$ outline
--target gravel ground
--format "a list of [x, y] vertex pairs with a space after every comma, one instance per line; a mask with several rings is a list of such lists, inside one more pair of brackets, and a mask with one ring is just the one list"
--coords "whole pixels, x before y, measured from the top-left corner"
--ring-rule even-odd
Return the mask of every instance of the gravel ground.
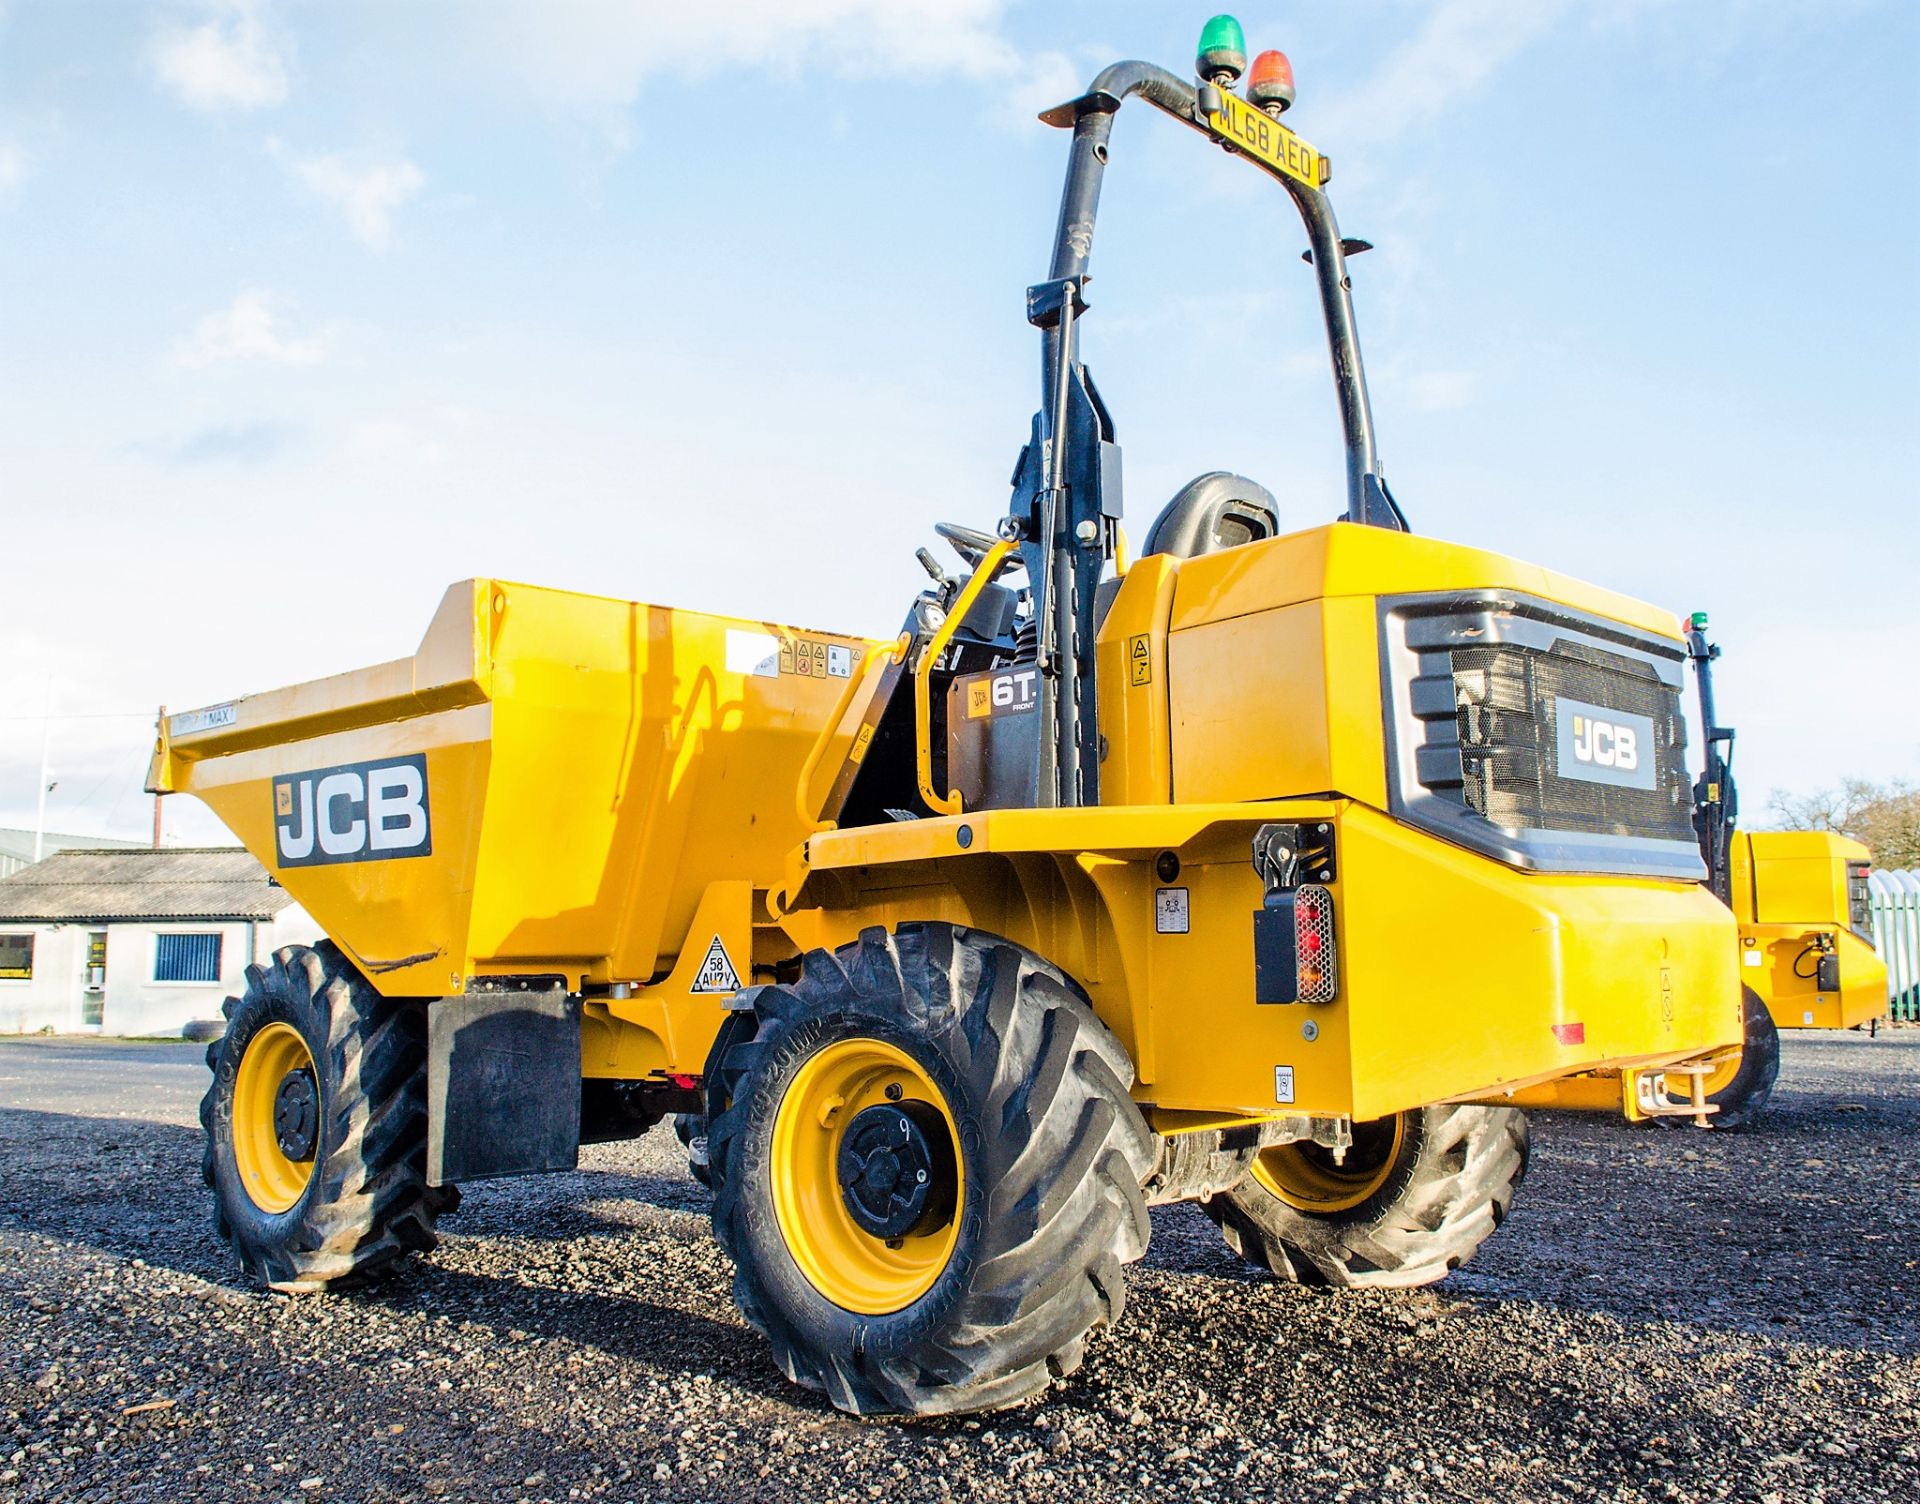
[[8, 1041], [0, 1054], [0, 1499], [1071, 1500], [1845, 1500], [1920, 1499], [1920, 1033], [1789, 1035], [1771, 1117], [1747, 1135], [1628, 1128], [1609, 1120], [1537, 1115], [1533, 1171], [1506, 1226], [1467, 1269], [1426, 1292], [1324, 1295], [1279, 1284], [1240, 1265], [1193, 1208], [1162, 1209], [1121, 1330], [1045, 1401], [981, 1419], [856, 1423], [784, 1383], [730, 1304], [729, 1273], [669, 1130], [585, 1152], [582, 1172], [472, 1187], [438, 1251], [364, 1294], [291, 1299], [249, 1291], [210, 1229], [194, 1111], [204, 1076], [196, 1048]]

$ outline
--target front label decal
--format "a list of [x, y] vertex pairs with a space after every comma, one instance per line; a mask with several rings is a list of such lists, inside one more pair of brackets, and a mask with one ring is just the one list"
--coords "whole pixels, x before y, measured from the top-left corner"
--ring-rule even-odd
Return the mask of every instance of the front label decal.
[[1294, 1068], [1289, 1065], [1280, 1065], [1275, 1067], [1275, 1103], [1289, 1105], [1295, 1102]]
[[272, 780], [278, 866], [288, 868], [428, 856], [432, 854], [428, 781], [424, 753], [283, 775]]
[[707, 950], [691, 988], [693, 994], [730, 994], [740, 991], [740, 980], [720, 937], [716, 934]]
[[1003, 671], [968, 683], [966, 713], [969, 719], [1012, 713], [1030, 712], [1037, 707], [1037, 670], [1030, 666]]

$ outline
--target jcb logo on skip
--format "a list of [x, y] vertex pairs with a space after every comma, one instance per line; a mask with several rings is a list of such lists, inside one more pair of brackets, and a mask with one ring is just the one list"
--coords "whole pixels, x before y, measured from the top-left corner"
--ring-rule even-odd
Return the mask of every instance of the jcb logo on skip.
[[276, 851], [282, 868], [431, 855], [431, 832], [425, 755], [417, 754], [276, 777], [273, 781]]

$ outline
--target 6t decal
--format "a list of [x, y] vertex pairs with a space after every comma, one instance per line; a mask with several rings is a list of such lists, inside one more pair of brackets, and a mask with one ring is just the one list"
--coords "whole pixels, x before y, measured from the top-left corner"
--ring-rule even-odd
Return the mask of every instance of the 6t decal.
[[432, 854], [425, 756], [416, 754], [280, 776], [273, 779], [276, 849], [281, 868], [393, 859]]

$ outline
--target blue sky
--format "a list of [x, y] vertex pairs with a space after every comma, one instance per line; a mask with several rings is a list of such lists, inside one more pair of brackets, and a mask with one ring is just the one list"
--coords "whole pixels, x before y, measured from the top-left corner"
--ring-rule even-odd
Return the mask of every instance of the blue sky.
[[[919, 576], [911, 554], [938, 518], [991, 526], [1037, 393], [1035, 339], [1021, 317], [1023, 288], [1044, 274], [1065, 140], [1032, 118], [1122, 55], [1187, 70], [1205, 5], [977, 0], [745, 0], [724, 8], [661, 3], [112, 3], [0, 2], [0, 500], [9, 566], [0, 617], [0, 825], [31, 824], [44, 708], [52, 705], [52, 828], [138, 836], [148, 707], [195, 705], [410, 652], [447, 582], [477, 573], [876, 634], [893, 631]], [[1904, 0], [1333, 0], [1241, 9], [1252, 45], [1288, 50], [1300, 85], [1291, 123], [1331, 157], [1342, 228], [1379, 244], [1353, 268], [1386, 469], [1417, 530], [1515, 553], [1680, 610], [1707, 608], [1728, 651], [1719, 683], [1751, 811], [1775, 788], [1920, 774], [1920, 522], [1915, 522], [1920, 396], [1920, 9]], [[1341, 509], [1338, 427], [1298, 220], [1260, 176], [1137, 108], [1117, 125], [1084, 348], [1121, 427], [1134, 535], [1186, 477], [1223, 466], [1263, 479], [1303, 527]], [[212, 819], [184, 799], [168, 805], [173, 835], [217, 836]]]

